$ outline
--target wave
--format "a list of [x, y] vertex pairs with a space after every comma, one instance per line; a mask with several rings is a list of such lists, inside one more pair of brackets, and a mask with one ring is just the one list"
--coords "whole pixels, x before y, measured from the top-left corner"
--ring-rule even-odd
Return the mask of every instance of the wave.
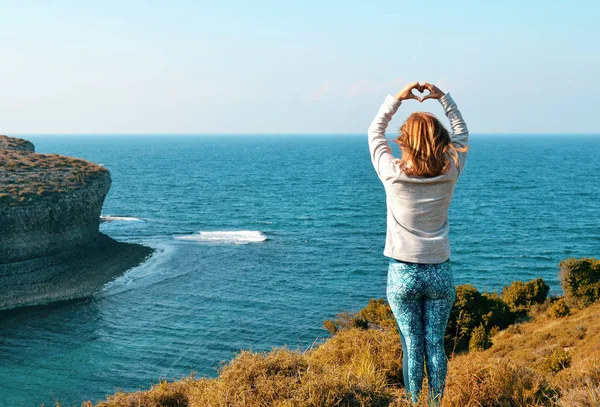
[[142, 219], [135, 217], [126, 216], [106, 215], [100, 215], [100, 220], [105, 222], [116, 221], [143, 221]]
[[200, 231], [199, 233], [192, 235], [174, 236], [174, 239], [202, 242], [214, 243], [237, 244], [258, 243], [267, 240], [266, 235], [259, 231], [254, 231], [243, 230], [239, 231]]

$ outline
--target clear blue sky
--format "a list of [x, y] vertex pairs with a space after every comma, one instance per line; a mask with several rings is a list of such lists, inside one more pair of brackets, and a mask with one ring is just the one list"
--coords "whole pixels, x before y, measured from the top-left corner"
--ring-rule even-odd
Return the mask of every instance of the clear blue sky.
[[[397, 1], [243, 1], [125, 0], [81, 1], [59, 0], [51, 1], [0, 1], [0, 54], [0, 134], [58, 133], [363, 133], [388, 92], [394, 94], [407, 82], [416, 80], [436, 83], [456, 99], [472, 133], [600, 133], [600, 44], [600, 1]], [[393, 134], [411, 111], [424, 110], [443, 115], [436, 101], [410, 102], [403, 105], [389, 128]]]

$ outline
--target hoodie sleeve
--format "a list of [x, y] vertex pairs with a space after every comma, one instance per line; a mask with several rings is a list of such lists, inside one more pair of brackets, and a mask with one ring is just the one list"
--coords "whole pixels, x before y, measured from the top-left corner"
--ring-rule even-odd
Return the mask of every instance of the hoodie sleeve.
[[[456, 104], [449, 93], [446, 94], [438, 100], [444, 109], [446, 115], [450, 122], [452, 131], [451, 138], [452, 143], [457, 147], [467, 147], [469, 142], [469, 133], [465, 122]], [[459, 174], [462, 173], [467, 156], [467, 152], [458, 152], [459, 164]]]
[[384, 101], [368, 129], [368, 143], [372, 162], [376, 172], [381, 181], [385, 181], [391, 174], [392, 164], [395, 159], [393, 156], [392, 151], [386, 138], [385, 133], [389, 123], [401, 104], [401, 101], [391, 95], [387, 95]]

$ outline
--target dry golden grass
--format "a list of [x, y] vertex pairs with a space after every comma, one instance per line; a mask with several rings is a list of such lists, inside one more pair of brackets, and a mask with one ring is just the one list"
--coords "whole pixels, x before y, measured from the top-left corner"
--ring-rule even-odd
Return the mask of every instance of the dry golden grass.
[[163, 382], [146, 392], [128, 393], [119, 393], [109, 397], [107, 401], [96, 405], [103, 407], [128, 406], [329, 406], [388, 406], [394, 398], [398, 377], [401, 372], [401, 353], [399, 342], [386, 331], [354, 329], [341, 332], [322, 345], [304, 351], [279, 348], [267, 353], [256, 353], [242, 350], [231, 362], [221, 367], [219, 379], [204, 379], [196, 380], [192, 377], [170, 384]]
[[[548, 312], [541, 312], [535, 315], [532, 321], [519, 324], [492, 336], [493, 346], [485, 351], [459, 355], [450, 362], [446, 397], [443, 406], [573, 406], [600, 405], [597, 394], [600, 390], [600, 340], [598, 335], [600, 328], [600, 302], [588, 308], [580, 310], [572, 310], [572, 315], [560, 318], [551, 318]], [[557, 350], [570, 356], [571, 365], [556, 372], [547, 369], [547, 363]]]
[[43, 198], [75, 190], [84, 186], [91, 180], [106, 174], [108, 170], [102, 166], [81, 159], [53, 154], [41, 154], [32, 152], [0, 149], [0, 203], [11, 205], [21, 205], [36, 201]]
[[13, 150], [24, 150], [32, 147], [32, 144], [27, 140], [19, 138], [4, 136], [6, 135], [0, 135], [0, 149]]
[[[130, 393], [120, 392], [97, 404], [90, 402], [84, 403], [84, 407], [164, 407], [187, 406], [194, 407], [323, 406], [408, 406], [402, 384], [402, 353], [397, 332], [393, 329], [367, 329], [351, 328], [340, 331], [320, 345], [302, 351], [279, 348], [260, 353], [243, 350], [231, 361], [221, 367], [219, 377], [215, 379], [189, 377], [175, 382], [162, 381], [149, 390]], [[459, 354], [449, 361], [447, 381], [442, 407], [539, 407], [544, 406], [567, 407], [598, 407], [600, 402], [600, 302], [585, 309], [573, 309], [571, 316], [552, 318], [547, 306], [534, 311], [531, 320], [496, 333], [492, 338], [493, 346], [484, 351]], [[557, 372], [546, 369], [546, 360], [557, 349], [569, 355], [571, 363]], [[426, 398], [427, 380], [426, 378], [419, 406], [427, 407]]]

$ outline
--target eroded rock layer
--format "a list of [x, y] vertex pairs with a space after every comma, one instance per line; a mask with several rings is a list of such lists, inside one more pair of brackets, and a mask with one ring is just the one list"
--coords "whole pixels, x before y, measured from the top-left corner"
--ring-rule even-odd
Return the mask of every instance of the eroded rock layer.
[[4, 288], [0, 296], [0, 309], [4, 309], [88, 296], [109, 280], [140, 263], [152, 253], [153, 249], [142, 245], [121, 243], [99, 232], [100, 216], [104, 200], [111, 186], [110, 172], [103, 166], [81, 159], [53, 154], [39, 154], [32, 143], [22, 139], [0, 136], [0, 287]]

